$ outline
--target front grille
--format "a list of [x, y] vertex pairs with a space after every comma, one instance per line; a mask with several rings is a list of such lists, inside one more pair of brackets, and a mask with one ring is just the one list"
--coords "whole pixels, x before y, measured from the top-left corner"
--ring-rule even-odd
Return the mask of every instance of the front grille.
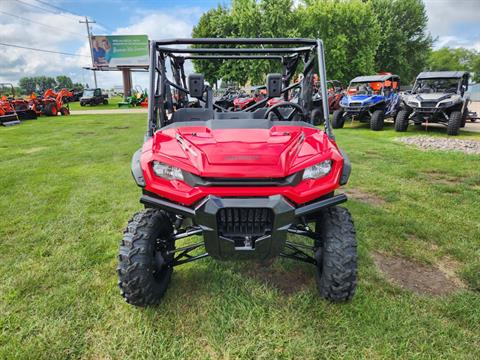
[[422, 107], [431, 108], [435, 108], [437, 104], [436, 102], [422, 102]]
[[363, 112], [365, 109], [365, 107], [347, 107], [346, 110], [350, 112], [358, 112], [356, 113]]
[[273, 225], [273, 213], [271, 209], [265, 208], [221, 208], [217, 214], [217, 222], [219, 235], [232, 238], [240, 237], [241, 238], [250, 237], [254, 239], [267, 234], [271, 233]]
[[352, 107], [357, 107], [362, 105], [362, 103], [360, 102], [352, 102], [348, 105]]

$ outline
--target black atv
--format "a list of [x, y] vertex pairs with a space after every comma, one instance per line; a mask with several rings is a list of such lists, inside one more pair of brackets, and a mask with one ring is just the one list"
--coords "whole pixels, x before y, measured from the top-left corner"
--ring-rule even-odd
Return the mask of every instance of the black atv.
[[401, 110], [398, 112], [395, 123], [395, 130], [402, 132], [407, 131], [410, 120], [416, 125], [420, 125], [425, 122], [442, 124], [447, 126], [447, 135], [458, 135], [460, 128], [465, 126], [466, 121], [469, 116], [468, 104], [470, 100], [466, 92], [468, 88], [469, 73], [462, 71], [441, 71], [437, 72], [423, 72], [418, 75], [412, 91], [404, 93], [402, 99]]

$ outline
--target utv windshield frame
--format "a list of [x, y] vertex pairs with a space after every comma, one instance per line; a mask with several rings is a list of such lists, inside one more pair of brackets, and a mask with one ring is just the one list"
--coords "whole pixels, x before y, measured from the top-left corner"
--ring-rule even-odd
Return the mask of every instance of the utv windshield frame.
[[[329, 138], [334, 139], [333, 133], [329, 118], [324, 48], [322, 40], [318, 39], [284, 38], [193, 38], [191, 39], [178, 39], [156, 40], [150, 41], [149, 90], [148, 97], [148, 122], [147, 137], [153, 136], [156, 131], [169, 123], [168, 111], [173, 112], [173, 102], [174, 92], [178, 106], [187, 107], [189, 94], [184, 66], [186, 60], [277, 60], [283, 65], [282, 82], [282, 95], [287, 101], [288, 91], [300, 86], [301, 92], [299, 103], [302, 107], [307, 118], [309, 118], [313, 109], [312, 96], [314, 92], [313, 87], [313, 79], [315, 62], [317, 65], [320, 82], [325, 131]], [[206, 98], [198, 98], [205, 104], [205, 108], [216, 109], [220, 111], [229, 111], [213, 104], [213, 93], [211, 88], [206, 87]], [[291, 83], [299, 64], [303, 64], [301, 71], [303, 78], [297, 83]], [[247, 110], [266, 105], [267, 97]], [[167, 62], [170, 63], [172, 81], [167, 76]]]

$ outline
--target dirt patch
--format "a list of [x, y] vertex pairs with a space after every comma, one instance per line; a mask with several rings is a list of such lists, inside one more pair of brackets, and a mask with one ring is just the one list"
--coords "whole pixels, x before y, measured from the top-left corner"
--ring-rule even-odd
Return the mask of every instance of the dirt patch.
[[131, 127], [127, 126], [114, 126], [116, 127], [112, 127], [112, 129], [119, 130], [128, 129]]
[[84, 136], [88, 136], [95, 135], [95, 132], [92, 132], [87, 131], [83, 132], [77, 132], [77, 135]]
[[289, 295], [303, 290], [313, 282], [314, 273], [308, 271], [302, 267], [295, 268], [294, 270], [288, 271], [276, 268], [273, 266], [263, 266], [257, 263], [252, 263], [252, 265], [246, 272], [247, 275], [268, 286], [275, 288], [284, 294]]
[[382, 198], [376, 195], [354, 188], [350, 188], [345, 190], [346, 195], [350, 198], [358, 201], [377, 206], [382, 206], [386, 204], [386, 201]]
[[31, 154], [42, 151], [48, 148], [44, 147], [35, 147], [33, 148], [27, 149], [23, 151], [26, 154]]
[[472, 140], [468, 140], [449, 138], [441, 137], [419, 136], [409, 137], [396, 138], [395, 140], [402, 142], [406, 144], [415, 146], [423, 150], [455, 151], [463, 152], [467, 154], [480, 154], [480, 141]]
[[449, 259], [446, 259], [439, 263], [437, 267], [421, 264], [401, 257], [389, 256], [378, 253], [373, 253], [373, 258], [376, 266], [385, 276], [388, 280], [396, 284], [417, 294], [424, 295], [440, 296], [450, 294], [464, 287], [460, 279], [455, 275], [455, 271], [457, 264]]
[[451, 176], [442, 172], [434, 171], [431, 171], [427, 172], [423, 172], [424, 176], [426, 180], [437, 184], [446, 185], [458, 185], [463, 183], [463, 179], [462, 178], [454, 177]]

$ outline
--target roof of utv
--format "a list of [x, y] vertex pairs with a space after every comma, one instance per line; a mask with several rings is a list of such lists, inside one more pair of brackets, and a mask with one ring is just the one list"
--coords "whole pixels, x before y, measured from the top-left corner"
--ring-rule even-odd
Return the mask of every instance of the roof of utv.
[[[179, 122], [183, 126], [194, 121], [215, 127], [233, 126], [237, 127], [250, 126], [259, 126], [263, 127], [273, 125], [264, 118], [272, 113], [267, 114], [268, 100], [281, 94], [287, 100], [289, 90], [301, 89], [298, 105], [304, 109], [304, 116], [309, 116], [313, 108], [312, 94], [313, 90], [312, 80], [317, 65], [321, 85], [324, 110], [324, 124], [326, 134], [333, 139], [328, 113], [325, 64], [323, 42], [318, 39], [288, 38], [194, 38], [192, 39], [171, 39], [150, 41], [150, 65], [148, 122], [147, 137], [151, 136], [159, 129]], [[204, 82], [204, 74], [186, 74], [184, 66], [186, 60], [217, 61], [213, 64], [219, 65], [226, 61], [251, 60], [275, 61], [284, 70], [267, 75], [267, 85], [272, 76], [274, 85], [279, 78], [280, 88], [276, 85], [270, 95], [267, 86], [261, 86], [256, 89], [267, 88], [267, 97], [241, 111], [232, 111], [214, 102], [212, 88]], [[192, 95], [201, 107], [191, 107], [188, 101]], [[299, 80], [295, 80], [295, 75], [299, 70], [304, 75]], [[285, 109], [278, 108], [279, 118]], [[298, 125], [301, 121], [295, 121]]]
[[433, 72], [421, 72], [417, 77], [417, 79], [435, 79], [446, 78], [444, 79], [451, 78], [460, 78], [464, 77], [464, 75], [468, 74], [468, 72], [462, 71], [437, 71]]
[[399, 80], [399, 76], [391, 74], [386, 74], [384, 75], [375, 75], [363, 76], [359, 76], [350, 81], [353, 83], [373, 82], [381, 82], [394, 78]]

